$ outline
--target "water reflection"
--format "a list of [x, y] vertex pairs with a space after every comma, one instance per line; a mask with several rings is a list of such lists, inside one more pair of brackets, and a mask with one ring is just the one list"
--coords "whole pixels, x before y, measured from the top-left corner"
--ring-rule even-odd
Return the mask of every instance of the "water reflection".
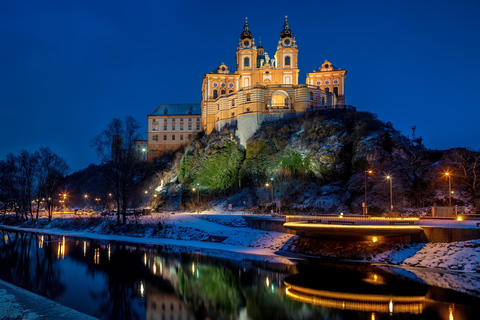
[[4, 242], [0, 242], [0, 278], [52, 299], [77, 310], [104, 319], [337, 319], [403, 319], [418, 318], [445, 319], [467, 319], [478, 316], [480, 298], [425, 284], [413, 274], [408, 278], [384, 268], [362, 265], [347, 265], [305, 262], [297, 264], [275, 264], [263, 261], [221, 259], [183, 252], [177, 247], [132, 245], [124, 243], [92, 240], [2, 230]]
[[[353, 270], [352, 266], [345, 266], [340, 271], [337, 265], [325, 265], [318, 267], [306, 266], [300, 269], [298, 274], [287, 276], [284, 280], [286, 294], [290, 299], [333, 309], [359, 311], [371, 314], [371, 319], [378, 319], [382, 316], [406, 313], [408, 318], [414, 315], [427, 315], [433, 319], [470, 319], [479, 315], [479, 311], [474, 309], [475, 303], [479, 303], [477, 298], [450, 290], [441, 290], [436, 287], [431, 287], [425, 284], [396, 276], [385, 268], [378, 268], [371, 266], [357, 266]], [[319, 274], [334, 275], [340, 276], [342, 278], [332, 277], [325, 278], [318, 276]], [[368, 277], [362, 278], [363, 273]]]

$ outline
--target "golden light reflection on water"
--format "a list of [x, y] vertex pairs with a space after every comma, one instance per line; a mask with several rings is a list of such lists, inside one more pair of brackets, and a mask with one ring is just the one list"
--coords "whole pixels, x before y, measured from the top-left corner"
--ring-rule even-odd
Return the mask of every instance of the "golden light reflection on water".
[[423, 296], [398, 296], [394, 297], [370, 294], [362, 294], [316, 290], [292, 285], [285, 283], [287, 287], [285, 291], [287, 296], [295, 300], [321, 306], [338, 309], [362, 311], [366, 312], [401, 313], [405, 313], [422, 314], [427, 299]]
[[100, 249], [98, 248], [95, 249], [94, 258], [94, 263], [98, 265], [100, 261]]
[[4, 243], [7, 244], [8, 243], [8, 239], [9, 239], [7, 234], [5, 234], [4, 237]]
[[43, 235], [39, 237], [38, 247], [41, 249], [42, 247], [43, 249], [44, 241], [44, 237]]
[[84, 249], [83, 247], [84, 258], [86, 256], [86, 252], [87, 244], [85, 240], [84, 242]]
[[59, 242], [57, 250], [57, 258], [60, 259], [60, 256], [63, 260], [65, 256], [65, 237], [63, 237], [62, 240], [62, 242]]

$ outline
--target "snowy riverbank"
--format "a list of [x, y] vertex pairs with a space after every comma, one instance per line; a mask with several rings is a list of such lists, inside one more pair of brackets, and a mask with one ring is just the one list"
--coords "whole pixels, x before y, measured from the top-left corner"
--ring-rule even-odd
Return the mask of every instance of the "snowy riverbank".
[[58, 303], [46, 298], [1, 280], [0, 281], [0, 319], [5, 320], [16, 320], [20, 319], [25, 320], [56, 319], [81, 320], [92, 320], [96, 318], [87, 315], [64, 306]]
[[240, 215], [230, 215], [183, 213], [179, 214], [155, 214], [151, 216], [142, 216], [137, 219], [130, 217], [126, 226], [115, 226], [116, 218], [66, 216], [57, 218], [50, 222], [45, 217], [34, 223], [30, 221], [15, 225], [14, 229], [70, 236], [141, 243], [195, 248], [195, 251], [217, 256], [221, 255], [241, 259], [241, 255], [253, 255], [286, 261], [285, 256], [297, 256], [308, 255], [336, 259], [349, 259], [398, 265], [470, 272], [480, 272], [480, 240], [448, 243], [414, 243], [410, 244], [388, 241], [384, 242], [360, 241], [333, 241], [304, 238], [283, 233], [250, 229]]

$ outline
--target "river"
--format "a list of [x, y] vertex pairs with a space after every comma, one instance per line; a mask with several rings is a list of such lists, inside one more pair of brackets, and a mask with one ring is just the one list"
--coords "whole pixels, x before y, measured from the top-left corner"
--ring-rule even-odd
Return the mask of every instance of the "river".
[[[1, 229], [2, 239], [0, 243], [0, 278], [76, 310], [103, 319], [164, 319], [168, 320], [213, 319], [434, 319], [456, 320], [480, 319], [480, 299], [478, 294], [460, 292], [447, 287], [428, 284], [413, 272], [392, 266], [342, 262], [330, 262], [318, 259], [291, 263], [273, 263], [256, 258], [237, 260], [206, 256], [170, 247], [84, 239], [27, 232], [19, 232]], [[457, 278], [463, 276], [450, 273], [449, 277]]]

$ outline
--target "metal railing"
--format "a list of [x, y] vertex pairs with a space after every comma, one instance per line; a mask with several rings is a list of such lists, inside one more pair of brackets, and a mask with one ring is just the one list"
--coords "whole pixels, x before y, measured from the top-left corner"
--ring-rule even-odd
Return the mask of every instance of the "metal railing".
[[398, 218], [376, 217], [355, 216], [329, 215], [323, 215], [319, 216], [286, 216], [286, 222], [303, 222], [307, 223], [328, 224], [356, 225], [415, 225], [419, 220], [419, 218]]

